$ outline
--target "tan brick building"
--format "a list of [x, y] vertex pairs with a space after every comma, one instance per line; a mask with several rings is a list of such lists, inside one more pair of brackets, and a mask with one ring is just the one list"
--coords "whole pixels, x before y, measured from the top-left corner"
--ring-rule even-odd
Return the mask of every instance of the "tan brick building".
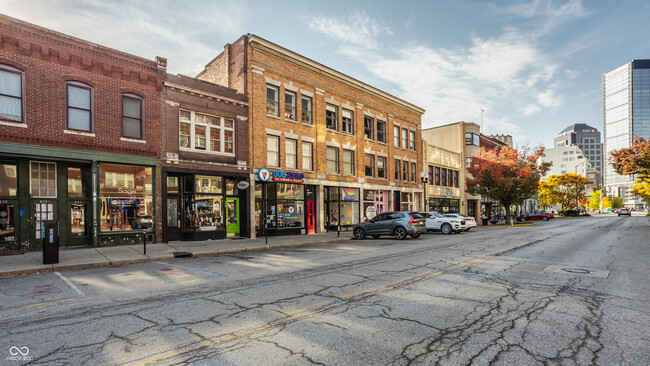
[[230, 87], [249, 96], [250, 150], [253, 185], [250, 189], [254, 226], [262, 234], [265, 221], [269, 234], [303, 234], [350, 228], [358, 222], [383, 211], [420, 209], [422, 186], [419, 175], [422, 170], [421, 119], [423, 109], [255, 35], [246, 35], [225, 46], [224, 51], [208, 64], [198, 78]]

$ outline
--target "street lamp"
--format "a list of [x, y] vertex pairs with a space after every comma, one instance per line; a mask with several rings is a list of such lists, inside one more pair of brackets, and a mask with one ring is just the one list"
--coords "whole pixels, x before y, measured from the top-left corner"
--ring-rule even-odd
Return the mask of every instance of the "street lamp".
[[427, 184], [429, 180], [428, 175], [425, 171], [421, 171], [420, 176], [422, 184], [423, 182], [424, 188], [424, 206], [424, 211], [428, 211], [427, 192]]

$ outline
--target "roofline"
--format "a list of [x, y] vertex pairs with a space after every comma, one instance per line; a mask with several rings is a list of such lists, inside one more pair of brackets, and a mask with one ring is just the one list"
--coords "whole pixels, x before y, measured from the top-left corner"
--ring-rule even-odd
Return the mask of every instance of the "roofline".
[[480, 125], [474, 122], [458, 121], [459, 122], [454, 122], [445, 124], [438, 126], [431, 127], [427, 128], [421, 130], [422, 132], [435, 129], [444, 127], [457, 124], [469, 125], [473, 125], [480, 128]]
[[290, 57], [298, 62], [309, 65], [310, 66], [333, 77], [338, 78], [354, 85], [362, 89], [365, 89], [379, 96], [394, 102], [402, 106], [421, 114], [425, 114], [425, 109], [424, 109], [372, 86], [326, 66], [299, 54], [253, 34], [248, 35], [248, 44], [255, 43], [279, 53]]
[[50, 35], [66, 39], [72, 42], [80, 43], [89, 47], [112, 52], [133, 59], [154, 64], [152, 66], [156, 67], [157, 64], [155, 60], [151, 60], [143, 57], [131, 54], [115, 49], [95, 43], [63, 33], [28, 22], [0, 13], [0, 19], [15, 23], [33, 29], [34, 31], [38, 31], [46, 33]]

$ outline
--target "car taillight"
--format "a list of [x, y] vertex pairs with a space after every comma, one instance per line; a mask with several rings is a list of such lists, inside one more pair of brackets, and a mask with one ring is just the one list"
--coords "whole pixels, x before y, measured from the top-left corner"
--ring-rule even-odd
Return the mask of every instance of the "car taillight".
[[415, 224], [416, 222], [412, 215], [408, 215], [411, 217], [411, 221], [410, 219], [409, 224]]

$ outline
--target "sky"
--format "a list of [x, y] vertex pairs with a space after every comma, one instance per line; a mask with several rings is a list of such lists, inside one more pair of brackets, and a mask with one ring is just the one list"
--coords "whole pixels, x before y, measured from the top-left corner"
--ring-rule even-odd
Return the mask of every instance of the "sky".
[[634, 59], [650, 57], [650, 0], [564, 0], [484, 1], [455, 0], [401, 1], [338, 1], [286, 1], [218, 0], [214, 1], [176, 0], [141, 1], [81, 0], [0, 0], [0, 13], [96, 43], [149, 59], [159, 56], [168, 58], [168, 72], [194, 76], [229, 43], [233, 42], [243, 34], [252, 33], [426, 109], [422, 119], [423, 129], [460, 121], [483, 123], [485, 134], [512, 134], [516, 145], [552, 146], [554, 136], [572, 123], [584, 123], [602, 130], [602, 75]]

